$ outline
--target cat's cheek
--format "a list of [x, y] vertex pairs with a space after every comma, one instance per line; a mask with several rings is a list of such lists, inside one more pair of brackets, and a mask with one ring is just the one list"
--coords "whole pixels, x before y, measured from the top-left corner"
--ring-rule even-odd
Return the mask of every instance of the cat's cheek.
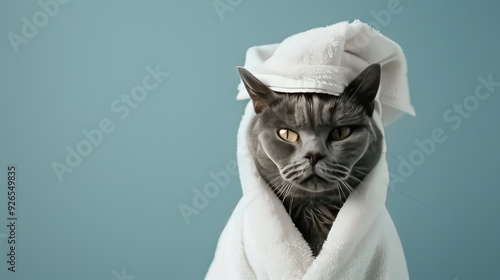
[[351, 161], [350, 164], [351, 164], [350, 168], [356, 164], [360, 159], [364, 157], [367, 153], [371, 142], [367, 138], [363, 138], [353, 144], [355, 145], [357, 150], [355, 152], [351, 153], [350, 154]]
[[338, 159], [337, 162], [342, 162], [343, 165], [350, 169], [362, 156], [366, 153], [369, 146], [369, 140], [365, 137], [360, 136], [356, 136], [342, 141], [332, 142], [330, 147], [331, 153], [334, 158]]
[[275, 133], [261, 133], [258, 138], [261, 145], [265, 152], [276, 165], [281, 168], [285, 166], [289, 163], [291, 157], [295, 152], [295, 148], [293, 144], [278, 140], [274, 134]]

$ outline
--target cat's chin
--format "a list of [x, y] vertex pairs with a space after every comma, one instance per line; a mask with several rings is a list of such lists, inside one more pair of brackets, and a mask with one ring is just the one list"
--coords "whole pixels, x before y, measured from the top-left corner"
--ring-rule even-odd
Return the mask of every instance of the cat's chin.
[[312, 196], [324, 194], [326, 192], [332, 191], [332, 186], [333, 188], [334, 183], [328, 181], [314, 174], [302, 180], [294, 183], [294, 186], [300, 193]]

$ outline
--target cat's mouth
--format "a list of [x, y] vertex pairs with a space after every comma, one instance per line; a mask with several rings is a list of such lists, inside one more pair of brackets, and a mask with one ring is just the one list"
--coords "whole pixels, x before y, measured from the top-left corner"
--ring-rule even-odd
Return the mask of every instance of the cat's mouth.
[[313, 193], [318, 193], [322, 192], [329, 191], [331, 187], [331, 182], [328, 181], [315, 173], [311, 173], [310, 175], [302, 179], [295, 184], [297, 188], [298, 188], [303, 191]]
[[313, 166], [309, 165], [294, 166], [280, 170], [283, 181], [290, 183], [291, 189], [295, 190], [287, 193], [289, 195], [293, 193], [293, 196], [320, 196], [328, 192], [337, 192], [339, 187], [340, 188], [347, 183], [345, 181], [350, 177], [350, 171], [347, 167], [336, 164], [325, 165], [321, 163]]
[[318, 181], [322, 181], [325, 182], [327, 181], [318, 175], [314, 173], [313, 173], [308, 176], [304, 178], [301, 180], [300, 181], [301, 184], [313, 183]]

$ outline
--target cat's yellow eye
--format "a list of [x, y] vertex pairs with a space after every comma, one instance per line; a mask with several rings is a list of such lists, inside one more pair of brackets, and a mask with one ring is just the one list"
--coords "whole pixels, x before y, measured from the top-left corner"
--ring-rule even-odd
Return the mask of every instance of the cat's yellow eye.
[[336, 129], [333, 130], [331, 134], [334, 141], [340, 141], [346, 139], [351, 133], [351, 128], [347, 126], [343, 126], [345, 127], [340, 127]]
[[299, 136], [295, 131], [288, 129], [280, 129], [278, 132], [278, 136], [282, 139], [288, 142], [294, 143], [294, 142], [298, 141], [299, 137]]

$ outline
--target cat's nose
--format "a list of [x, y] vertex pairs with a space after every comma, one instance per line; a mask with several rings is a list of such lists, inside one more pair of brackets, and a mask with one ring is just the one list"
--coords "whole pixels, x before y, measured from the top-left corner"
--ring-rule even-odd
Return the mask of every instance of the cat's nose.
[[309, 160], [312, 166], [314, 166], [317, 162], [326, 156], [319, 153], [309, 153], [304, 157]]

